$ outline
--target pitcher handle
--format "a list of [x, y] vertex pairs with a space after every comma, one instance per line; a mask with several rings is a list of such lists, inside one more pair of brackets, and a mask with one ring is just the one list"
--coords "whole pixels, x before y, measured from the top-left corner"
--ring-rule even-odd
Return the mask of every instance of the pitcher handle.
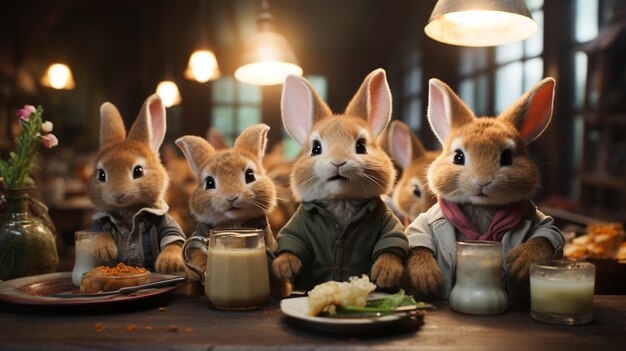
[[204, 284], [204, 273], [202, 269], [192, 262], [189, 256], [188, 251], [189, 247], [196, 246], [198, 245], [193, 245], [194, 242], [201, 242], [202, 244], [199, 248], [206, 247], [209, 240], [209, 238], [207, 238], [196, 236], [192, 236], [186, 240], [182, 248], [183, 258], [185, 265], [199, 276], [201, 282]]

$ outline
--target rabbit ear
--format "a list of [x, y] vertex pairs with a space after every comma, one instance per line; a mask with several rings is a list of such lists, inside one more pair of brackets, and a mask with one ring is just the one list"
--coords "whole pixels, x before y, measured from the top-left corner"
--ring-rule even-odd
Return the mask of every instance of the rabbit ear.
[[550, 122], [553, 110], [553, 105], [555, 86], [555, 80], [550, 77], [544, 79], [533, 87], [520, 98], [514, 104], [501, 114], [501, 118], [509, 121], [517, 128], [523, 140], [527, 143], [529, 143], [538, 137], [546, 128]]
[[165, 108], [160, 97], [156, 93], [147, 98], [136, 120], [130, 130], [127, 139], [139, 141], [147, 145], [155, 152], [157, 152], [164, 138], [166, 130], [166, 119]]
[[207, 139], [210, 144], [217, 150], [227, 149], [228, 145], [224, 135], [215, 128], [214, 127], [210, 127], [207, 131]]
[[200, 168], [209, 157], [215, 153], [215, 149], [203, 138], [195, 136], [188, 135], [178, 138], [175, 142], [183, 152], [195, 174], [199, 174]]
[[247, 128], [241, 134], [235, 141], [234, 148], [247, 151], [251, 153], [257, 157], [257, 160], [261, 161], [264, 155], [267, 142], [267, 134], [270, 128], [270, 127], [265, 124], [261, 123]]
[[292, 75], [288, 75], [283, 86], [281, 106], [283, 122], [287, 131], [292, 138], [300, 144], [303, 144], [306, 140], [314, 123], [333, 113], [328, 106], [319, 96], [310, 83], [300, 76]]
[[126, 136], [126, 132], [123, 120], [119, 112], [115, 106], [108, 102], [101, 105], [100, 112], [101, 116], [100, 127], [100, 146], [113, 142], [123, 141]]
[[442, 144], [444, 143], [451, 130], [461, 126], [474, 120], [474, 115], [461, 99], [452, 91], [450, 87], [440, 80], [434, 78], [429, 80], [428, 120], [435, 134]]
[[394, 159], [398, 162], [402, 169], [406, 169], [410, 165], [411, 161], [424, 155], [426, 151], [419, 139], [418, 139], [407, 124], [397, 120], [391, 122], [388, 132], [388, 138], [391, 142], [390, 151]]
[[391, 94], [384, 70], [379, 68], [370, 73], [366, 78], [346, 109], [345, 114], [363, 118], [367, 121], [373, 132], [377, 136], [382, 132], [389, 122], [391, 117], [392, 105], [392, 99]]

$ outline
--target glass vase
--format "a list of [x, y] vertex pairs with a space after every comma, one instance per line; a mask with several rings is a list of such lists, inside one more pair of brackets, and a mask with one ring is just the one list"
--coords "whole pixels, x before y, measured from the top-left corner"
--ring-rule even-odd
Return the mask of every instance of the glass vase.
[[4, 201], [4, 211], [0, 216], [0, 280], [7, 280], [20, 277], [55, 272], [59, 263], [54, 227], [48, 215], [46, 206], [28, 194], [34, 188], [21, 188], [19, 189], [7, 189]]

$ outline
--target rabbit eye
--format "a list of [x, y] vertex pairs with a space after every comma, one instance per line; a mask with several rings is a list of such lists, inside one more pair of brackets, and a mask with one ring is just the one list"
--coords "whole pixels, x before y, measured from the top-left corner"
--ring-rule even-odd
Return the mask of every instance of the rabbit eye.
[[361, 138], [357, 140], [356, 145], [356, 153], [359, 154], [367, 154], [366, 142], [364, 138]]
[[142, 166], [135, 166], [133, 170], [133, 179], [136, 179], [142, 177], [144, 173], [143, 174], [143, 170]]
[[322, 153], [322, 148], [321, 143], [317, 140], [313, 140], [313, 146], [311, 152], [311, 156], [323, 154]]
[[457, 165], [464, 165], [465, 161], [465, 159], [463, 151], [459, 150], [455, 150], [455, 154], [453, 159], [453, 163]]
[[211, 189], [215, 189], [216, 187], [215, 180], [213, 177], [209, 176], [208, 175], [205, 179], [205, 190]]
[[500, 166], [508, 166], [512, 165], [513, 161], [513, 155], [512, 150], [508, 149], [507, 149], [503, 151], [500, 157]]
[[98, 181], [103, 183], [106, 182], [106, 174], [104, 170], [102, 169], [98, 169], [97, 172], [98, 172], [97, 177]]
[[415, 187], [413, 191], [413, 193], [417, 198], [421, 198], [422, 196], [422, 192], [418, 185], [415, 185]]
[[256, 180], [254, 173], [252, 169], [247, 169], [245, 173], [245, 179], [246, 183], [250, 183]]

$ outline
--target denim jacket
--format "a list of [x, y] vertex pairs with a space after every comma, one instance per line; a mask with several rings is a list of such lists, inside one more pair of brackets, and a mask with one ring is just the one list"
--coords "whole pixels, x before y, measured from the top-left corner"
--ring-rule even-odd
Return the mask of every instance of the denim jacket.
[[133, 217], [132, 228], [125, 227], [112, 213], [103, 210], [95, 213], [92, 218], [94, 220], [91, 229], [95, 231], [103, 231], [112, 233], [118, 250], [117, 261], [130, 265], [155, 270], [155, 261], [161, 250], [167, 245], [173, 243], [184, 244], [185, 236], [180, 226], [167, 214], [168, 206], [163, 201], [160, 206], [153, 208], [144, 208], [138, 211]]

